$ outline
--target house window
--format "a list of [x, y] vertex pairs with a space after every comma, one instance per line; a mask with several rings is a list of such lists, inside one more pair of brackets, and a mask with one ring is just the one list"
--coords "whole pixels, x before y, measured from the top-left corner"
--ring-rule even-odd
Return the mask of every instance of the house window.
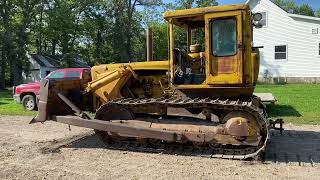
[[318, 34], [318, 28], [314, 28], [313, 30], [312, 28], [312, 34]]
[[287, 45], [278, 45], [280, 46], [275, 46], [275, 60], [286, 60], [287, 58]]

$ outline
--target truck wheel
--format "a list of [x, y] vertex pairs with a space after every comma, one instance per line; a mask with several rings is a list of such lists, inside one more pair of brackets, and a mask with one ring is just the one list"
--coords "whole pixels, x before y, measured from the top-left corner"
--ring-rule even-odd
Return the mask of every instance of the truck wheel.
[[22, 104], [25, 109], [31, 111], [36, 109], [36, 101], [34, 96], [32, 95], [25, 95], [22, 100]]

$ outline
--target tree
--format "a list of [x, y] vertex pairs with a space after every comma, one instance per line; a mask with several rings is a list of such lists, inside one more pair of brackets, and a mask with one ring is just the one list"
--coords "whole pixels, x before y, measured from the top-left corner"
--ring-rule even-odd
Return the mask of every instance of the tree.
[[292, 0], [275, 0], [274, 2], [280, 7], [284, 9], [286, 11], [290, 13], [298, 14], [302, 15], [311, 16], [315, 16], [315, 14], [311, 6], [307, 4], [303, 4], [300, 6], [299, 6]]
[[188, 9], [196, 7], [205, 7], [212, 6], [216, 6], [219, 4], [215, 1], [217, 0], [178, 0], [177, 3], [177, 9]]
[[168, 59], [168, 27], [166, 23], [156, 22], [156, 21], [151, 24], [150, 25], [153, 31], [153, 36], [154, 46], [153, 51], [154, 49], [154, 59], [159, 60], [163, 60]]
[[198, 7], [204, 7], [213, 6], [217, 6], [218, 4], [219, 3], [215, 1], [217, 0], [196, 0], [196, 3]]
[[[3, 21], [2, 16], [0, 16], [0, 40], [1, 38], [0, 43], [0, 90], [5, 88], [5, 72], [6, 66], [4, 49], [3, 40], [4, 35], [3, 30], [4, 32]], [[0, 8], [3, 8], [3, 6], [0, 6]], [[0, 11], [3, 11], [3, 9], [0, 9]]]
[[316, 16], [319, 17], [320, 17], [320, 10], [319, 8], [316, 12]]
[[[0, 4], [0, 16], [2, 21], [3, 27], [1, 34], [2, 47], [1, 52], [1, 61], [2, 59], [1, 68], [1, 77], [2, 81], [8, 77], [2, 78], [6, 74], [5, 70], [9, 68], [10, 80], [13, 85], [19, 85], [22, 81], [22, 71], [27, 72], [29, 67], [28, 62], [26, 57], [27, 51], [28, 40], [31, 27], [32, 17], [34, 17], [34, 7], [38, 4], [38, 0], [27, 0], [23, 1], [13, 0], [3, 0]], [[1, 86], [3, 86], [3, 82], [1, 82]]]
[[[1, 79], [6, 79], [2, 77], [5, 73], [6, 65], [8, 65], [11, 67], [15, 67], [16, 61], [15, 52], [13, 41], [14, 40], [12, 30], [13, 32], [13, 27], [12, 20], [13, 16], [15, 13], [15, 9], [14, 2], [9, 0], [4, 0], [0, 2], [0, 14], [2, 21], [3, 26], [2, 33], [1, 42], [2, 40], [2, 47], [1, 54], [2, 52], [1, 59], [2, 61], [1, 65], [2, 69], [1, 74]], [[12, 78], [14, 80], [13, 73], [10, 73]], [[2, 84], [1, 86], [3, 86], [3, 81]], [[12, 69], [14, 68], [9, 68]]]
[[132, 44], [132, 40], [134, 35], [137, 35], [133, 33], [134, 23], [136, 17], [134, 13], [136, 12], [136, 7], [139, 6], [148, 6], [146, 7], [154, 6], [162, 4], [162, 0], [112, 0], [113, 4], [116, 22], [116, 28], [118, 33], [121, 32], [120, 36], [121, 40], [124, 36], [124, 46], [126, 53], [126, 57], [129, 61], [133, 61], [133, 57], [132, 50], [133, 52]]
[[[80, 0], [0, 0], [0, 88], [3, 88], [6, 81], [10, 85], [16, 85], [20, 83], [22, 79], [22, 71], [28, 73], [29, 65], [27, 55], [36, 53], [46, 55], [52, 55], [62, 57], [59, 63], [61, 67], [69, 67], [73, 65], [73, 60], [78, 57], [85, 59], [91, 65], [103, 63], [120, 62], [125, 62], [135, 60], [144, 60], [146, 55], [145, 30], [148, 25], [154, 27], [155, 51], [155, 57], [159, 59], [166, 59], [168, 54], [167, 49], [167, 26], [162, 19], [162, 12], [165, 7], [161, 0]], [[194, 0], [191, 7], [200, 7], [208, 5], [212, 5], [213, 0]], [[142, 9], [150, 11], [144, 15]]]
[[[177, 5], [176, 5], [178, 9], [182, 9], [197, 8], [201, 7], [214, 6], [218, 5], [219, 4], [215, 1], [217, 0], [179, 0]], [[186, 30], [178, 27], [175, 30], [175, 43], [174, 41], [175, 46], [181, 48], [188, 49], [186, 40], [187, 38], [187, 34]], [[194, 29], [192, 34], [193, 36], [193, 42], [199, 44], [203, 45], [204, 43], [204, 29], [202, 28], [198, 28], [200, 29]]]
[[299, 9], [299, 14], [309, 16], [315, 16], [315, 14], [311, 6], [307, 4], [304, 4], [300, 6]]
[[16, 49], [17, 55], [16, 53], [17, 58], [14, 62], [13, 60], [12, 69], [14, 80], [13, 84], [16, 85], [20, 84], [22, 81], [22, 75], [23, 69], [27, 74], [29, 69], [29, 64], [27, 58], [27, 47], [29, 39], [31, 24], [32, 20], [31, 18], [35, 16], [36, 11], [34, 11], [35, 5], [39, 4], [40, 0], [26, 0], [22, 1], [17, 1], [16, 5], [17, 9], [17, 18], [21, 16], [21, 20], [16, 24], [17, 30], [17, 46], [18, 48]]
[[275, 4], [284, 9], [285, 11], [290, 13], [299, 14], [299, 8], [293, 0], [275, 0]]
[[86, 38], [80, 40], [86, 45], [78, 46], [79, 55], [80, 53], [84, 58], [88, 60], [89, 64], [93, 65], [99, 63], [111, 63], [114, 55], [113, 48], [111, 40], [113, 39], [112, 32], [112, 28], [113, 24], [112, 17], [113, 19], [112, 12], [111, 4], [109, 1], [97, 0], [93, 3], [87, 9], [84, 14], [83, 26], [83, 30], [82, 35]]

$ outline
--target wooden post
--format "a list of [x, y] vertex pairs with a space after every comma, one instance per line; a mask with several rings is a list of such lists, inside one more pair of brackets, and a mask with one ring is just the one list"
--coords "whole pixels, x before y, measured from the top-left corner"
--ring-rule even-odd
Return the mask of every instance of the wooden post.
[[191, 44], [192, 46], [192, 31], [190, 27], [188, 27], [187, 38], [187, 44], [188, 50], [190, 47]]

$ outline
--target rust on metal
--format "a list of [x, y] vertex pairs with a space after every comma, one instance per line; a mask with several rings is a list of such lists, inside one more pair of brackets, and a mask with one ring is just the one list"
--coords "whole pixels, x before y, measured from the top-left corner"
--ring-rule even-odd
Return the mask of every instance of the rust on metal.
[[91, 119], [89, 120], [74, 116], [57, 116], [53, 117], [53, 121], [54, 120], [61, 123], [83, 127], [99, 130], [112, 132], [125, 134], [133, 136], [136, 136], [144, 138], [151, 138], [169, 141], [177, 142], [182, 141], [182, 135], [171, 131], [158, 130], [156, 129], [139, 127], [131, 126], [119, 123], [115, 123], [106, 121]]
[[238, 67], [238, 60], [237, 56], [230, 56], [228, 57], [217, 57], [216, 66], [218, 67], [216, 68], [217, 70], [218, 75], [220, 73], [232, 73], [236, 72], [236, 68]]
[[47, 103], [49, 88], [49, 80], [45, 79], [43, 79], [40, 83], [40, 96], [38, 106], [38, 112], [37, 116], [33, 118], [30, 122], [30, 124], [38, 122], [43, 122], [47, 120]]

